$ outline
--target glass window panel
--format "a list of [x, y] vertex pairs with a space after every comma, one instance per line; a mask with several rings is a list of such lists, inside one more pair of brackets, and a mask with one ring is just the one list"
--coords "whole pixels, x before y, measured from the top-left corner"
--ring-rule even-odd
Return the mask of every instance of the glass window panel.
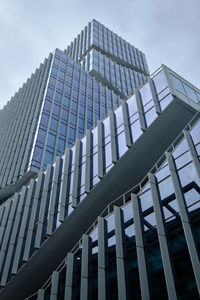
[[197, 103], [198, 103], [198, 99], [196, 94], [194, 90], [190, 87], [184, 83], [183, 83], [185, 91], [186, 91], [186, 94], [188, 97], [189, 98], [193, 101]]
[[190, 152], [189, 151], [187, 152], [176, 159], [175, 161], [177, 169], [181, 168], [181, 167], [191, 161], [192, 159]]
[[110, 118], [106, 118], [103, 122], [104, 126], [104, 135], [105, 137], [109, 135], [110, 135]]
[[157, 93], [158, 94], [168, 86], [168, 84], [166, 78], [166, 77], [163, 70], [160, 71], [160, 72], [153, 77], [153, 79]]
[[105, 167], [108, 167], [112, 162], [111, 147], [111, 143], [109, 143], [104, 147], [105, 151]]
[[143, 105], [144, 105], [149, 102], [152, 98], [152, 96], [150, 88], [149, 83], [146, 84], [139, 90], [140, 92]]
[[59, 138], [58, 139], [57, 150], [61, 151], [62, 153], [64, 151], [65, 147], [65, 141]]
[[107, 221], [107, 229], [108, 233], [113, 230], [115, 229], [115, 223], [114, 214], [112, 214], [110, 215], [105, 218]]
[[194, 181], [195, 182], [199, 185], [200, 184], [198, 176], [195, 168], [193, 163], [191, 163], [189, 164], [180, 170], [178, 172], [180, 180], [182, 187], [183, 187], [188, 184]]
[[135, 122], [131, 125], [132, 139], [134, 143], [139, 137], [142, 133], [142, 131], [140, 126], [140, 122], [139, 120]]
[[172, 153], [173, 157], [176, 158], [188, 150], [188, 146], [186, 140], [184, 139], [175, 149]]
[[[199, 144], [195, 146], [197, 152], [197, 156], [198, 154], [200, 157], [200, 144]], [[200, 159], [200, 158], [199, 157], [199, 159]]]
[[52, 129], [55, 131], [57, 130], [58, 122], [56, 119], [52, 118], [51, 120], [50, 127]]
[[47, 165], [47, 164], [52, 162], [53, 158], [53, 154], [51, 152], [47, 151], [46, 150], [44, 160], [44, 164]]
[[158, 99], [161, 100], [165, 97], [170, 93], [170, 90], [168, 86], [167, 88], [166, 88], [158, 95]]
[[58, 105], [54, 104], [53, 107], [53, 113], [54, 115], [59, 116], [60, 111], [60, 107]]
[[172, 181], [171, 177], [166, 178], [164, 181], [163, 181], [158, 184], [159, 189], [160, 193], [161, 199], [162, 200], [171, 195], [174, 193], [174, 190]]
[[46, 126], [47, 128], [48, 124], [49, 116], [43, 113], [42, 116], [41, 120], [41, 124]]
[[70, 125], [71, 124], [75, 126], [76, 125], [76, 121], [77, 119], [75, 114], [71, 113], [70, 121]]
[[200, 121], [196, 124], [195, 125], [192, 129], [191, 128], [190, 134], [193, 140], [194, 144], [195, 145], [200, 142]]
[[143, 212], [153, 206], [152, 199], [151, 191], [149, 190], [147, 190], [144, 194], [140, 195], [141, 204], [142, 210]]
[[67, 121], [68, 117], [68, 110], [65, 110], [63, 107], [62, 111], [61, 118], [63, 121]]
[[78, 124], [79, 129], [84, 129], [85, 122], [84, 119], [80, 118], [79, 119], [79, 126]]
[[118, 127], [123, 124], [124, 120], [123, 119], [122, 107], [118, 108], [115, 112], [116, 120], [116, 126]]
[[183, 85], [181, 81], [181, 80], [174, 76], [175, 75], [170, 74], [171, 76], [171, 78], [176, 89], [185, 95], [186, 95]]
[[95, 147], [97, 145], [98, 141], [98, 134], [97, 127], [92, 131], [93, 135], [93, 147]]
[[148, 181], [141, 189], [139, 193], [137, 194], [140, 195], [145, 192], [149, 189], [150, 189], [150, 185]]
[[180, 211], [178, 205], [178, 203], [176, 199], [172, 201], [169, 203], [170, 208], [171, 206], [178, 214]]
[[169, 166], [167, 165], [161, 169], [160, 169], [155, 173], [156, 179], [157, 177], [158, 182], [162, 180], [170, 175]]
[[196, 91], [197, 98], [200, 103], [200, 93]]
[[154, 107], [147, 112], [145, 114], [146, 121], [147, 127], [156, 119], [158, 115], [157, 114]]
[[125, 229], [125, 234], [126, 236], [131, 237], [135, 236], [135, 231], [134, 224], [132, 224], [126, 228]]
[[46, 131], [45, 131], [41, 129], [39, 129], [37, 139], [39, 141], [42, 143], [44, 143], [46, 135]]
[[143, 111], [146, 112], [155, 105], [154, 104], [153, 100], [152, 99], [150, 102], [146, 104], [143, 108]]
[[188, 208], [189, 213], [190, 212], [196, 210], [200, 211], [199, 210], [200, 206], [200, 202], [198, 202], [194, 204], [189, 207]]
[[131, 124], [137, 120], [139, 119], [139, 115], [140, 114], [136, 113], [130, 117], [130, 124]]
[[166, 219], [171, 218], [169, 217], [174, 216], [174, 214], [170, 211], [164, 206], [163, 205], [163, 210], [165, 218]]
[[85, 184], [85, 165], [87, 164], [83, 163], [81, 166], [81, 181], [80, 186], [86, 185]]
[[34, 152], [33, 156], [33, 160], [38, 161], [36, 162], [40, 162], [42, 157], [43, 149], [36, 146]]
[[124, 130], [122, 133], [117, 136], [118, 146], [118, 154], [120, 158], [127, 150], [125, 135]]
[[75, 129], [74, 129], [70, 127], [69, 130], [69, 137], [73, 142], [75, 139]]
[[160, 101], [160, 105], [162, 112], [169, 104], [169, 102], [170, 104], [173, 99], [173, 96], [170, 94], [164, 98]]
[[47, 100], [45, 100], [44, 109], [45, 110], [48, 112], [52, 111], [51, 110], [51, 108], [52, 102], [51, 102]]
[[130, 117], [137, 112], [137, 108], [135, 96], [133, 96], [127, 100], [129, 114], [129, 118]]
[[60, 123], [60, 134], [63, 134], [61, 135], [66, 136], [66, 131], [67, 127], [64, 123]]
[[145, 220], [153, 226], [153, 227], [157, 225], [156, 222], [155, 216], [154, 212], [150, 214], [146, 216], [145, 216], [144, 220]]
[[93, 172], [93, 177], [95, 177], [97, 175], [98, 171], [98, 153], [96, 153], [92, 156], [92, 160]]
[[54, 148], [55, 144], [55, 136], [49, 133], [48, 137], [47, 144], [49, 147]]
[[127, 203], [124, 207], [123, 205], [122, 209], [124, 213], [124, 222], [126, 222], [132, 219], [133, 219], [133, 213], [132, 202]]
[[[194, 203], [195, 203], [200, 200], [200, 195], [194, 188], [190, 190], [184, 194], [187, 206], [189, 206], [193, 204]], [[200, 204], [199, 207], [200, 209]]]

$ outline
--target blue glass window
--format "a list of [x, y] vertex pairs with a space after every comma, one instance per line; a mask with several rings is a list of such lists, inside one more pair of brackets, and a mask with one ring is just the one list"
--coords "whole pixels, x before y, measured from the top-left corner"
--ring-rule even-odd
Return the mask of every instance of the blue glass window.
[[50, 101], [46, 100], [45, 99], [44, 110], [47, 110], [45, 111], [50, 112], [51, 111], [51, 107], [52, 103]]
[[59, 138], [58, 139], [57, 150], [60, 150], [58, 151], [63, 152], [65, 148], [65, 141]]
[[154, 107], [153, 108], [149, 110], [149, 111], [145, 113], [146, 123], [148, 127], [157, 117], [157, 114]]
[[42, 116], [41, 120], [41, 124], [46, 126], [47, 128], [48, 124], [49, 116], [43, 113]]
[[61, 122], [60, 125], [60, 134], [64, 136], [66, 136], [66, 132], [67, 128], [66, 124], [65, 124]]
[[58, 72], [58, 68], [54, 66], [53, 65], [51, 73], [56, 76]]
[[52, 130], [56, 131], [57, 130], [58, 122], [56, 119], [52, 118], [51, 120], [50, 127]]
[[143, 86], [140, 90], [141, 97], [143, 105], [144, 105], [149, 102], [152, 98], [152, 96], [149, 84], [148, 82], [147, 84]]
[[50, 80], [49, 81], [50, 85], [54, 87], [56, 83], [56, 79], [54, 77], [50, 76]]
[[75, 139], [75, 129], [74, 129], [70, 127], [69, 130], [69, 137], [73, 142]]
[[134, 143], [139, 137], [142, 133], [142, 130], [141, 129], [139, 120], [135, 122], [131, 125], [132, 139]]
[[62, 92], [64, 85], [61, 81], [58, 81], [57, 84], [57, 89], [61, 90]]
[[71, 113], [70, 121], [70, 125], [71, 124], [75, 126], [76, 126], [76, 119], [77, 119], [75, 114]]
[[118, 151], [119, 159], [127, 150], [125, 135], [124, 130], [122, 133], [117, 136], [118, 146]]
[[39, 128], [37, 139], [39, 142], [44, 143], [46, 135], [46, 132], [44, 130], [40, 129]]
[[65, 121], [67, 121], [68, 117], [68, 110], [66, 110], [63, 108], [62, 110], [61, 119]]
[[79, 126], [78, 124], [79, 129], [84, 129], [84, 125], [85, 123], [84, 119], [80, 118], [79, 119]]
[[44, 165], [48, 165], [47, 164], [52, 162], [53, 158], [53, 154], [51, 152], [47, 151], [45, 153], [44, 161]]
[[53, 112], [52, 112], [55, 116], [59, 116], [60, 111], [60, 107], [58, 105], [54, 104], [53, 108]]
[[52, 148], [54, 148], [55, 144], [55, 136], [49, 133], [47, 141], [47, 145]]
[[34, 152], [33, 156], [33, 160], [38, 161], [36, 162], [40, 162], [42, 157], [43, 149], [36, 146]]
[[68, 108], [69, 107], [70, 99], [69, 97], [65, 96], [64, 95], [63, 102], [63, 106], [64, 106]]

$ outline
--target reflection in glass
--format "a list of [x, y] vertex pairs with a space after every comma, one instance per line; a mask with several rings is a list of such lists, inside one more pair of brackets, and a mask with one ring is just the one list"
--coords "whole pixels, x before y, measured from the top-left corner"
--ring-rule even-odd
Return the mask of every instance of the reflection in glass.
[[160, 101], [160, 106], [162, 111], [170, 104], [173, 99], [173, 96], [170, 94], [164, 98]]
[[118, 146], [118, 153], [119, 159], [127, 150], [126, 141], [125, 137], [125, 133], [124, 131], [117, 136]]
[[181, 80], [174, 76], [175, 75], [170, 74], [171, 76], [171, 78], [176, 89], [182, 93], [182, 94], [186, 95], [183, 85], [181, 81]]
[[188, 184], [193, 181], [197, 183], [198, 185], [200, 184], [199, 180], [195, 167], [193, 163], [191, 163], [185, 166], [185, 167], [178, 171], [179, 176], [182, 187], [186, 186]]
[[174, 190], [172, 181], [171, 177], [169, 177], [167, 178], [158, 184], [159, 189], [160, 193], [161, 200], [162, 200], [174, 193]]
[[148, 82], [147, 84], [146, 84], [139, 90], [140, 92], [141, 98], [143, 105], [144, 105], [149, 102], [152, 98], [151, 90]]
[[157, 114], [154, 107], [153, 108], [149, 110], [149, 111], [145, 113], [146, 123], [147, 127], [156, 119], [158, 115]]
[[200, 121], [196, 124], [195, 125], [192, 129], [191, 128], [190, 134], [193, 140], [194, 144], [195, 145], [200, 142]]
[[142, 131], [140, 125], [140, 121], [138, 120], [131, 125], [132, 138], [133, 142], [135, 142], [143, 132]]
[[148, 190], [144, 193], [145, 194], [140, 195], [141, 204], [142, 210], [143, 212], [149, 208], [153, 206], [152, 197], [150, 189]]
[[153, 77], [153, 79], [157, 93], [158, 94], [165, 88], [169, 85], [168, 84], [166, 78], [166, 77], [163, 70], [160, 71], [160, 72]]

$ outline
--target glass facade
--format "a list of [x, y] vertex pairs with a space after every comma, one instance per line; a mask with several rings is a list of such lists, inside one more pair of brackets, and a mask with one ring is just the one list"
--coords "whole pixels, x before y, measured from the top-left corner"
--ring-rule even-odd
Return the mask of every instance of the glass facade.
[[32, 170], [38, 171], [42, 165], [45, 170], [48, 163], [51, 163], [56, 156], [61, 156], [66, 147], [72, 146], [77, 138], [81, 138], [87, 129], [94, 127], [99, 119], [104, 119], [107, 115], [109, 110], [116, 109], [120, 103], [120, 97], [106, 87], [102, 85], [85, 71], [76, 63], [63, 52], [57, 49], [54, 56], [48, 83], [45, 96], [44, 104], [40, 114], [38, 127], [36, 133], [36, 139], [33, 146], [32, 157], [29, 163]]
[[[199, 233], [200, 227], [199, 217], [200, 207], [200, 179], [199, 175], [200, 165], [198, 151], [200, 143], [199, 126], [199, 120], [190, 131], [186, 133], [176, 146], [172, 144], [171, 151], [164, 160], [159, 161], [153, 171], [146, 178], [144, 182], [133, 189], [132, 194], [128, 192], [120, 196], [117, 201], [108, 206], [82, 238], [72, 252], [68, 253], [66, 258], [57, 270], [53, 272], [51, 279], [46, 283], [45, 288], [38, 291], [49, 300], [56, 286], [56, 296], [63, 300], [66, 295], [72, 295], [72, 299], [79, 299], [81, 293], [87, 293], [88, 299], [101, 299], [106, 295], [111, 299], [141, 299], [145, 295], [154, 299], [172, 299], [172, 293], [178, 299], [198, 298], [199, 280], [199, 256], [200, 237]], [[198, 166], [190, 153], [196, 153]], [[27, 299], [36, 300], [38, 293]], [[144, 289], [145, 274], [148, 274], [146, 285]], [[83, 269], [87, 271], [87, 276], [83, 276]], [[166, 258], [169, 258], [169, 265], [166, 265]], [[69, 284], [69, 278], [72, 278], [71, 284]], [[84, 279], [86, 283], [86, 288], [83, 284]], [[195, 246], [192, 253], [191, 246]], [[196, 266], [193, 262], [197, 259]], [[142, 264], [141, 257], [144, 259]]]

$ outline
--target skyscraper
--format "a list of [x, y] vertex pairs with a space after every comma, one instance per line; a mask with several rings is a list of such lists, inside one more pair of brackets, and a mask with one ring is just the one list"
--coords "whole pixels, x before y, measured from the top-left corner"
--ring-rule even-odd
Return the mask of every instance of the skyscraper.
[[200, 293], [199, 232], [199, 212], [200, 208], [199, 193], [200, 168], [199, 155], [200, 136], [199, 131], [200, 91], [164, 65], [150, 76], [144, 54], [93, 19], [64, 52], [57, 48], [16, 94], [0, 113], [1, 159], [0, 226], [0, 282], [1, 288], [0, 299], [89, 299], [162, 299], [187, 299]]

